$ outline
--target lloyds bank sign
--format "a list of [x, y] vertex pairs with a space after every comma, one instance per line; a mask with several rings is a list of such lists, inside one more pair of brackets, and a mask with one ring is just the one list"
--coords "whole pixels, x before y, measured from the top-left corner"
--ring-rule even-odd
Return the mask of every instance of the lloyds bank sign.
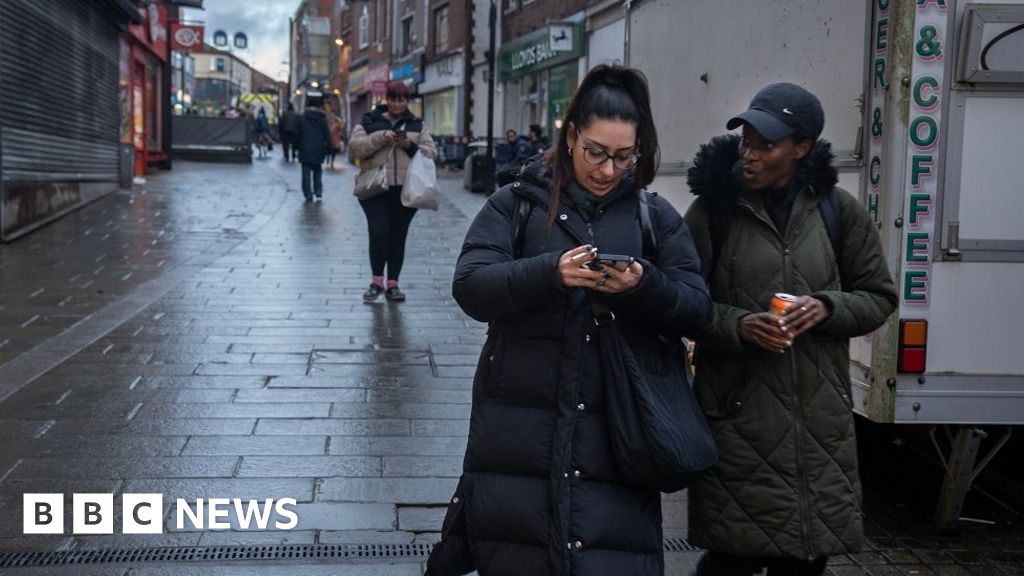
[[536, 72], [543, 69], [580, 58], [584, 53], [584, 37], [582, 25], [571, 22], [557, 22], [530, 33], [503, 45], [499, 52], [499, 79], [505, 81]]

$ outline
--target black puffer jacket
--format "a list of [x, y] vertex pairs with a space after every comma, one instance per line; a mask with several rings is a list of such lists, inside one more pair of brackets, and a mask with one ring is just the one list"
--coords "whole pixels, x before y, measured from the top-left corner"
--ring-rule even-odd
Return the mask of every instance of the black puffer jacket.
[[[605, 252], [642, 257], [638, 193], [629, 183], [602, 207], [589, 224], [562, 199], [554, 226], [547, 227], [549, 172], [542, 163], [529, 164], [516, 182], [497, 191], [479, 213], [468, 232], [454, 277], [453, 294], [467, 315], [490, 324], [474, 383], [472, 416], [462, 481], [449, 509], [442, 540], [427, 567], [431, 576], [465, 573], [475, 567], [482, 576], [607, 575], [661, 575], [663, 570], [660, 494], [629, 488], [610, 450], [605, 419], [604, 397], [594, 325], [584, 290], [562, 288], [556, 266], [562, 252], [589, 242]], [[634, 344], [641, 362], [661, 362], [659, 335], [676, 338], [696, 332], [709, 316], [710, 298], [700, 273], [697, 254], [679, 213], [657, 195], [650, 200], [653, 227], [658, 237], [657, 265], [640, 257], [645, 272], [636, 290], [608, 298], [623, 331]], [[513, 259], [514, 226], [517, 200], [535, 205], [526, 225], [521, 259]]]

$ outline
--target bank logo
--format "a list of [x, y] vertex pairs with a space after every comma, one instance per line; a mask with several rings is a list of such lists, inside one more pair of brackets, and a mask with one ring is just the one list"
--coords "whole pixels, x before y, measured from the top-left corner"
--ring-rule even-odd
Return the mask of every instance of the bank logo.
[[[169, 517], [173, 519], [176, 530], [194, 530], [267, 529], [269, 525], [278, 530], [291, 530], [298, 524], [297, 501], [291, 498], [254, 500], [219, 498], [189, 500], [178, 498]], [[120, 510], [115, 506], [114, 494], [93, 493], [72, 494], [71, 534], [113, 534], [117, 515], [120, 511], [120, 526], [122, 534], [160, 534], [164, 532], [164, 496], [160, 494], [122, 494]], [[23, 494], [23, 534], [65, 534], [64, 494], [56, 493]]]

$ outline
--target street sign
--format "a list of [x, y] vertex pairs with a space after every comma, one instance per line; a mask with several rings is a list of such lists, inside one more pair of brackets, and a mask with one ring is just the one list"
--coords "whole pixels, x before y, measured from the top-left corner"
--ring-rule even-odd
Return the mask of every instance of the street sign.
[[199, 25], [172, 23], [172, 32], [171, 41], [173, 50], [184, 51], [201, 50], [203, 45], [204, 27]]

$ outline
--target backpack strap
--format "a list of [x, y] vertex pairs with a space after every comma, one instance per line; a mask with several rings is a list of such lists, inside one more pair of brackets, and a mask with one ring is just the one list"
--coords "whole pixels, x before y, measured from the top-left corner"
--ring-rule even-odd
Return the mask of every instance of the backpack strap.
[[651, 215], [649, 202], [654, 193], [650, 193], [645, 189], [639, 191], [638, 195], [639, 201], [639, 218], [642, 235], [642, 254], [645, 258], [656, 261], [659, 253], [659, 249], [657, 235], [654, 229]]
[[737, 205], [730, 203], [708, 201], [709, 233], [712, 249], [710, 266], [704, 272], [706, 281], [710, 282], [718, 265], [720, 254], [731, 228]]
[[841, 212], [839, 202], [837, 189], [833, 186], [828, 193], [819, 201], [818, 207], [828, 235], [833, 251], [837, 266], [842, 260], [841, 221]]
[[532, 212], [533, 204], [529, 201], [516, 196], [513, 218], [513, 258], [518, 259], [522, 256], [525, 240], [525, 232], [527, 223]]

